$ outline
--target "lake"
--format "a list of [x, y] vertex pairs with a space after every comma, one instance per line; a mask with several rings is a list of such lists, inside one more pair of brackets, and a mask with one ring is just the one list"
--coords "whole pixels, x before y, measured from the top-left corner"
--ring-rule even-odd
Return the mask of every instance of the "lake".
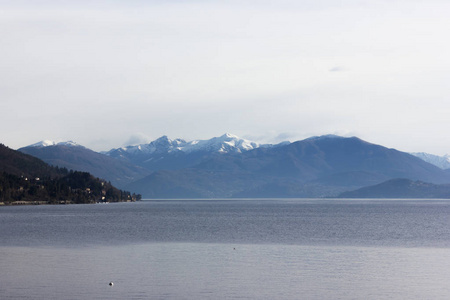
[[450, 299], [450, 200], [393, 200], [269, 199], [265, 200], [172, 200], [90, 205], [29, 206], [0, 207], [0, 299]]

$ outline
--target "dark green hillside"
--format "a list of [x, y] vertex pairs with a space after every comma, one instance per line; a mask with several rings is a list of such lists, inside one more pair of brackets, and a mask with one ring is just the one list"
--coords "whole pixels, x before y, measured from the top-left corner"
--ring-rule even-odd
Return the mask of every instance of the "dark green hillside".
[[85, 172], [76, 172], [58, 168], [52, 167], [40, 160], [29, 155], [10, 149], [0, 143], [0, 202], [3, 204], [18, 204], [37, 203], [41, 204], [72, 203], [93, 203], [101, 201], [115, 202], [133, 200], [137, 200], [138, 196], [116, 189], [108, 182], [103, 181]]
[[41, 160], [34, 157], [30, 155], [23, 154], [17, 151], [13, 150], [2, 144], [0, 144], [0, 172], [4, 172], [18, 176], [31, 177], [37, 177], [45, 175], [49, 176], [54, 177], [60, 174], [59, 170], [50, 166]]
[[51, 165], [90, 173], [97, 177], [103, 178], [111, 182], [116, 186], [121, 188], [131, 182], [142, 178], [150, 174], [151, 172], [141, 167], [135, 166], [128, 162], [116, 159], [100, 153], [95, 152], [82, 146], [55, 145], [46, 147], [25, 147], [17, 150], [36, 157]]

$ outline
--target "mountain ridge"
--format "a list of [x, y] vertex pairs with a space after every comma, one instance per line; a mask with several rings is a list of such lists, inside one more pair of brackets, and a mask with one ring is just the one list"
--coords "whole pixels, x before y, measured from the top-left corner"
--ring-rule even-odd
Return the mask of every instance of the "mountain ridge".
[[32, 147], [37, 147], [37, 148], [53, 146], [59, 145], [62, 146], [72, 146], [85, 147], [83, 146], [82, 146], [73, 141], [57, 142], [50, 140], [43, 140], [38, 142], [21, 148]]
[[[236, 155], [230, 154], [210, 157], [193, 166], [168, 172], [158, 171], [149, 176], [131, 184], [129, 188], [136, 190], [145, 196], [159, 197], [164, 198], [166, 194], [172, 191], [162, 189], [158, 182], [165, 178], [168, 188], [179, 188], [189, 197], [238, 197], [242, 196], [251, 197], [261, 197], [265, 195], [259, 191], [267, 191], [274, 190], [283, 191], [283, 197], [324, 197], [338, 194], [345, 191], [379, 183], [393, 178], [404, 177], [437, 183], [450, 182], [450, 175], [437, 167], [407, 153], [366, 142], [356, 137], [346, 138], [337, 138], [329, 136], [298, 141], [281, 147], [259, 148]], [[155, 193], [156, 189], [160, 194]], [[196, 177], [196, 181], [191, 180]]]
[[30, 146], [18, 149], [19, 151], [39, 158], [51, 165], [79, 171], [88, 172], [100, 178], [106, 179], [119, 188], [124, 188], [129, 183], [150, 174], [147, 170], [124, 161], [117, 160], [84, 147], [75, 143], [58, 143], [54, 145], [40, 146]]
[[[109, 155], [99, 153], [113, 162], [120, 162], [146, 169], [147, 174], [141, 174], [126, 182], [121, 188], [135, 191], [149, 198], [215, 198], [248, 197], [328, 197], [347, 191], [378, 184], [396, 178], [404, 178], [437, 184], [450, 183], [450, 172], [441, 169], [411, 154], [371, 143], [356, 137], [344, 137], [333, 135], [316, 136], [291, 143], [282, 143], [274, 145], [253, 143], [230, 134], [225, 134], [208, 140], [186, 142], [181, 139], [173, 140], [163, 136], [149, 143], [113, 149], [109, 151]], [[47, 151], [57, 148], [81, 149], [77, 147], [50, 145], [46, 147], [37, 148]]]
[[147, 144], [143, 144], [112, 149], [104, 154], [111, 157], [138, 165], [151, 171], [164, 170], [173, 170], [191, 167], [197, 164], [209, 159], [214, 156], [226, 154], [241, 154], [262, 147], [266, 148], [275, 146], [277, 145], [261, 144], [237, 137], [238, 136], [227, 133], [224, 135], [205, 140], [200, 140], [186, 141], [182, 139], [170, 140], [167, 136], [163, 136]]
[[205, 140], [197, 140], [187, 141], [179, 138], [172, 140], [165, 135], [149, 143], [112, 149], [106, 152], [107, 155], [113, 156], [116, 151], [134, 153], [139, 152], [151, 154], [155, 152], [165, 152], [180, 151], [188, 153], [198, 151], [209, 151], [225, 153], [234, 152], [241, 152], [251, 150], [262, 146], [261, 144], [237, 137], [239, 136], [226, 133], [221, 136]]

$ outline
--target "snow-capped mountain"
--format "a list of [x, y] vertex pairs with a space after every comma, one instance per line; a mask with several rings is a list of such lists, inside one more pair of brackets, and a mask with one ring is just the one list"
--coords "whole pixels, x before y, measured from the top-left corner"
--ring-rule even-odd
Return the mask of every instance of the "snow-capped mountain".
[[112, 149], [104, 153], [109, 156], [116, 157], [121, 157], [123, 158], [133, 156], [146, 154], [165, 153], [169, 153], [177, 150], [181, 147], [187, 143], [183, 139], [170, 140], [167, 136], [163, 136], [148, 144], [143, 144], [131, 146], [121, 147], [123, 148]]
[[189, 152], [202, 151], [214, 152], [225, 153], [240, 153], [251, 150], [255, 149], [261, 146], [260, 144], [243, 139], [231, 134], [227, 133], [219, 137], [215, 137], [211, 139], [207, 140], [192, 141], [187, 143], [188, 144], [179, 150], [189, 153]]
[[79, 146], [83, 147], [82, 146], [73, 141], [57, 142], [49, 140], [44, 140], [37, 143], [27, 146], [28, 147], [34, 147], [39, 148], [53, 146]]
[[422, 152], [417, 152], [413, 153], [409, 153], [417, 157], [442, 169], [450, 169], [450, 155], [447, 154], [443, 156], [440, 156]]
[[[450, 183], [450, 173], [407, 153], [370, 143], [355, 137], [320, 136], [280, 146], [253, 150], [235, 154], [229, 153], [224, 155], [217, 152], [211, 154], [194, 152], [189, 154], [179, 151], [154, 157], [141, 165], [152, 171], [150, 175], [127, 186], [128, 190], [136, 191], [148, 198], [212, 198], [235, 197], [239, 198], [280, 197], [323, 197], [334, 196], [346, 191], [379, 184], [388, 180], [400, 178], [437, 184]], [[403, 190], [395, 197], [402, 197], [408, 194]]]
[[212, 155], [227, 154], [238, 154], [261, 147], [269, 147], [272, 145], [263, 145], [243, 139], [231, 134], [225, 134], [219, 137], [215, 137], [208, 140], [202, 140], [186, 141], [182, 139], [170, 139], [165, 135], [147, 144], [142, 144], [134, 146], [129, 146], [111, 150], [105, 154], [112, 157], [131, 162], [135, 164], [146, 168], [150, 170], [169, 169], [177, 169], [193, 165], [208, 158]]
[[137, 155], [163, 153], [171, 153], [180, 151], [186, 153], [190, 153], [203, 151], [207, 152], [230, 153], [241, 153], [246, 151], [255, 149], [261, 146], [260, 144], [243, 139], [228, 133], [208, 140], [196, 140], [188, 142], [182, 139], [177, 139], [173, 140], [168, 138], [167, 136], [163, 136], [154, 141], [153, 141], [148, 144], [143, 144], [115, 149], [111, 150], [105, 154], [115, 157], [120, 156], [123, 157]]

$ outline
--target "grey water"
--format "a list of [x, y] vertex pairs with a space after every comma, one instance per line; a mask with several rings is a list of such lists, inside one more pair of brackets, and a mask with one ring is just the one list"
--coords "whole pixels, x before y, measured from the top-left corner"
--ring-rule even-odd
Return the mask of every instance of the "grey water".
[[366, 200], [270, 199], [266, 200], [173, 200], [91, 205], [31, 206], [0, 207], [0, 299], [450, 299], [450, 200]]

